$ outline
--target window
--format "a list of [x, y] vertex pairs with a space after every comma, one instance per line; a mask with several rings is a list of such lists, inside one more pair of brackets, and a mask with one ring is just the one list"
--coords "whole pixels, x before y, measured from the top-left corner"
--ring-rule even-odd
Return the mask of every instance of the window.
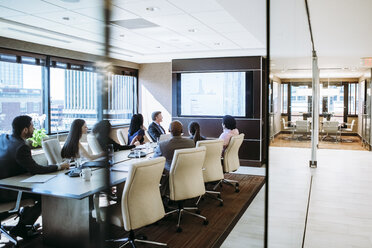
[[[11, 132], [11, 125], [12, 121], [16, 116], [28, 114], [35, 116], [41, 116], [43, 112], [42, 80], [44, 71], [42, 66], [36, 64], [40, 64], [40, 60], [36, 62], [36, 58], [29, 59], [28, 64], [15, 63], [18, 61], [23, 61], [22, 56], [3, 54], [0, 57], [0, 83], [0, 103], [1, 107], [0, 118], [0, 133], [7, 133]], [[39, 123], [40, 127], [44, 127], [44, 121]], [[13, 62], [7, 62], [9, 61], [15, 61]]]
[[[18, 115], [26, 114], [32, 117], [36, 128], [46, 128], [49, 134], [59, 132], [68, 131], [73, 120], [79, 118], [84, 119], [90, 129], [101, 117], [110, 119], [112, 124], [127, 124], [137, 108], [137, 81], [138, 69], [120, 68], [120, 73], [114, 72], [110, 79], [108, 87], [101, 87], [109, 94], [102, 96], [102, 91], [98, 92], [101, 83], [99, 75], [92, 63], [88, 62], [36, 54], [0, 48], [0, 133], [11, 131], [11, 121]], [[103, 106], [101, 111], [98, 106]], [[47, 65], [45, 61], [51, 61]], [[105, 101], [108, 96], [109, 102]]]
[[137, 77], [133, 75], [120, 75], [112, 74], [109, 79], [108, 96], [108, 118], [112, 125], [129, 124], [132, 116], [136, 112], [137, 106], [137, 93]]
[[303, 115], [303, 113], [308, 113], [309, 109], [311, 105], [311, 96], [312, 92], [310, 87], [307, 86], [309, 85], [297, 85], [293, 83], [292, 84], [290, 88], [291, 88], [291, 119], [292, 121], [301, 120]]
[[281, 113], [283, 114], [287, 114], [288, 112], [288, 84], [281, 84], [281, 94], [282, 98], [281, 105]]
[[246, 116], [246, 72], [215, 72], [213, 73], [182, 73], [181, 76], [180, 93], [181, 97], [180, 110], [180, 115], [199, 116], [221, 116], [225, 115], [240, 116]]
[[358, 113], [358, 84], [356, 83], [350, 83], [348, 86], [348, 115], [357, 115]]
[[50, 96], [51, 132], [68, 131], [73, 120], [76, 119], [84, 119], [90, 129], [98, 120], [97, 105], [97, 84], [98, 74], [94, 72], [57, 68], [50, 68]]

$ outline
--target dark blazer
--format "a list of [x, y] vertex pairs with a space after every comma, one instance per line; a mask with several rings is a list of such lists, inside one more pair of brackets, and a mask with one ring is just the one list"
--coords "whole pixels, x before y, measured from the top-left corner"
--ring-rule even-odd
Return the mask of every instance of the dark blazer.
[[107, 150], [107, 146], [108, 144], [112, 144], [114, 149], [114, 151], [127, 150], [131, 149], [135, 147], [135, 145], [125, 145], [123, 146], [119, 144], [109, 137], [103, 138], [104, 137], [97, 135], [99, 136], [96, 136], [98, 142], [103, 150], [105, 151]]
[[158, 138], [159, 138], [161, 134], [165, 133], [165, 132], [164, 128], [160, 126], [160, 129], [159, 126], [154, 122], [153, 122], [149, 125], [148, 130], [148, 132], [151, 138], [154, 142], [156, 142]]
[[[30, 148], [25, 142], [22, 138], [7, 134], [2, 134], [0, 137], [0, 179], [6, 178], [26, 173], [28, 172], [32, 174], [41, 174], [53, 172], [58, 169], [58, 165], [43, 166], [36, 163], [32, 157]], [[9, 192], [5, 190], [0, 190], [0, 199], [5, 195], [9, 196]]]
[[168, 140], [163, 141], [159, 143], [155, 151], [155, 153], [153, 157], [158, 157], [162, 156], [166, 158], [165, 169], [165, 170], [169, 171], [170, 169], [174, 153], [175, 150], [179, 149], [190, 148], [194, 148], [195, 144], [193, 140], [186, 138], [181, 137], [183, 136], [175, 136]]

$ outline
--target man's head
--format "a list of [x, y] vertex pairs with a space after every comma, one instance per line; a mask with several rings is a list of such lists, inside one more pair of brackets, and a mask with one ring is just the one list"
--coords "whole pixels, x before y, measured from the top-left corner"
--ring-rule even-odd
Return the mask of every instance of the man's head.
[[20, 115], [22, 116], [18, 116], [12, 121], [13, 134], [22, 138], [25, 139], [32, 137], [34, 130], [34, 129], [31, 116], [24, 115]]
[[158, 123], [162, 122], [163, 118], [162, 113], [161, 115], [161, 111], [156, 111], [152, 113], [152, 117], [151, 115], [153, 121]]
[[172, 135], [173, 136], [180, 136], [182, 134], [183, 128], [182, 123], [176, 120], [174, 121], [172, 121], [169, 127], [169, 131]]

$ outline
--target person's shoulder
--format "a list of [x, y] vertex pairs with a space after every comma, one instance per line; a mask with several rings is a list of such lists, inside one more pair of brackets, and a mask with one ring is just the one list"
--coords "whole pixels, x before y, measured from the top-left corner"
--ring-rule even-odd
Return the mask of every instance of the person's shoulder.
[[148, 128], [150, 128], [155, 127], [155, 123], [153, 122], [150, 123]]

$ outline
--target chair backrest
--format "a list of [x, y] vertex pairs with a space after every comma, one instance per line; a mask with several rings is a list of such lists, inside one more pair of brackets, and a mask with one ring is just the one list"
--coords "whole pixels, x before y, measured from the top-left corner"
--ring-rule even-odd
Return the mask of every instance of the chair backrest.
[[128, 143], [128, 129], [118, 129], [117, 132], [117, 137], [121, 145], [127, 145]]
[[88, 134], [87, 137], [87, 141], [89, 146], [92, 151], [92, 152], [94, 155], [99, 154], [103, 152], [103, 150], [97, 140], [94, 134]]
[[125, 230], [128, 231], [133, 230], [153, 223], [164, 217], [165, 212], [160, 192], [159, 184], [165, 164], [165, 157], [159, 157], [154, 159], [133, 163], [129, 170], [127, 179], [124, 188], [121, 203], [121, 207]]
[[309, 122], [306, 120], [297, 120], [296, 123], [296, 132], [309, 132], [310, 128]]
[[171, 134], [161, 134], [159, 138], [159, 142], [162, 141], [167, 140], [171, 138]]
[[244, 132], [240, 134], [235, 136], [232, 136], [228, 145], [224, 153], [223, 166], [224, 173], [225, 172], [231, 172], [235, 171], [239, 168], [240, 164], [238, 152], [241, 145], [244, 139]]
[[282, 118], [283, 128], [284, 129], [286, 129], [285, 120], [286, 119]]
[[323, 132], [332, 133], [337, 133], [338, 129], [339, 123], [338, 121], [327, 121], [323, 122]]
[[225, 141], [218, 139], [214, 139], [216, 140], [203, 140], [199, 141], [196, 143], [196, 147], [206, 147], [206, 152], [203, 169], [204, 168], [203, 172], [204, 182], [211, 182], [220, 180], [224, 178], [221, 162], [221, 155], [223, 147], [223, 142]]
[[152, 140], [152, 139], [147, 130], [145, 130], [144, 141], [144, 143], [146, 143], [150, 142], [151, 144]]
[[199, 147], [195, 148], [192, 148], [175, 150], [170, 170], [169, 177], [170, 199], [174, 201], [178, 201], [197, 197], [201, 195], [205, 194], [205, 189], [202, 169], [204, 164], [206, 149], [205, 147]]
[[350, 127], [350, 131], [353, 131], [353, 127], [355, 123], [355, 120], [352, 120]]
[[52, 164], [54, 165], [62, 162], [61, 151], [61, 147], [59, 141], [56, 139], [48, 139], [50, 140], [46, 140], [42, 141], [42, 147], [46, 157], [48, 161], [48, 164]]

